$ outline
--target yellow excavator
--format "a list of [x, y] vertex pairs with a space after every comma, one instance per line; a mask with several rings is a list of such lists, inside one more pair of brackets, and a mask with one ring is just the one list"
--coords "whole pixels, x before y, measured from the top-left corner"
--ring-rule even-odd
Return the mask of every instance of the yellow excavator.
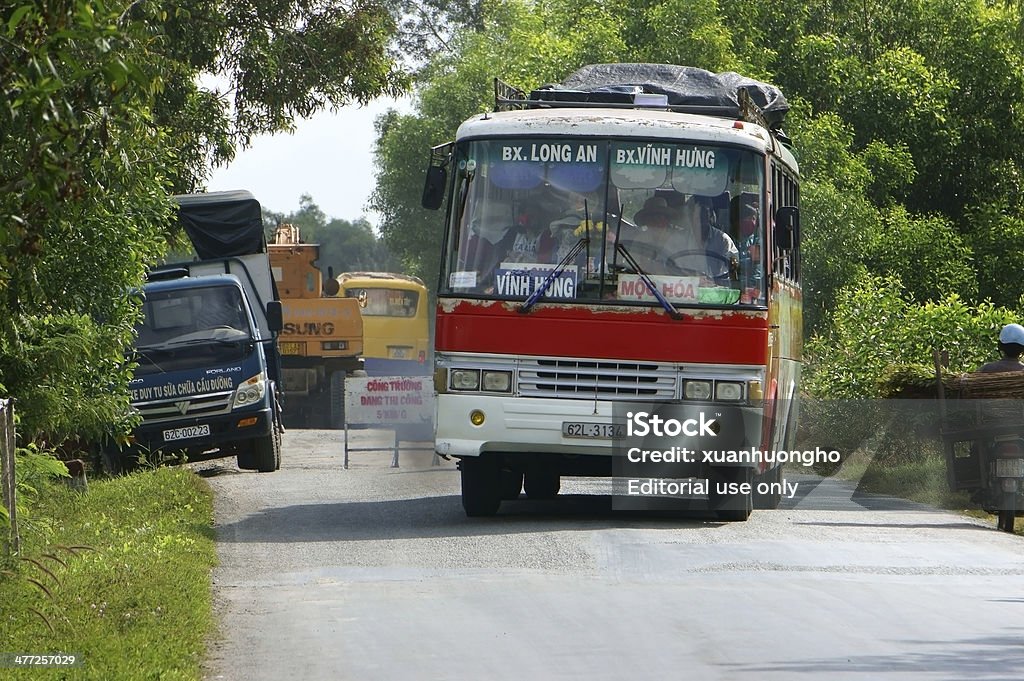
[[344, 380], [354, 372], [362, 370], [363, 326], [358, 299], [336, 297], [339, 287], [332, 272], [324, 279], [318, 264], [320, 244], [302, 243], [298, 226], [290, 224], [279, 224], [268, 247], [270, 261], [283, 309], [283, 328], [278, 337], [284, 386], [283, 416], [286, 427], [305, 428], [344, 428]]

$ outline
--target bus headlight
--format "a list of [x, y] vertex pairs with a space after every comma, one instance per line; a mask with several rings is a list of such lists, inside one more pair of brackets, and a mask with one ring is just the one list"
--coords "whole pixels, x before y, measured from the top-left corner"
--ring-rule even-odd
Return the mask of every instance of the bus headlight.
[[482, 373], [482, 381], [483, 391], [488, 392], [511, 392], [512, 378], [511, 372], [503, 371], [496, 371], [484, 370]]
[[472, 369], [452, 369], [450, 372], [450, 385], [452, 390], [467, 391], [472, 391], [479, 390], [480, 384], [480, 371]]
[[694, 400], [706, 400], [710, 399], [712, 390], [711, 389], [712, 385], [710, 381], [702, 380], [686, 380], [683, 385], [683, 395], [685, 399]]
[[743, 384], [739, 382], [723, 381], [719, 381], [715, 383], [715, 399], [721, 401], [740, 401], [743, 397]]
[[250, 378], [242, 382], [237, 388], [234, 395], [233, 408], [237, 408], [261, 402], [266, 394], [266, 381], [264, 375], [261, 373]]

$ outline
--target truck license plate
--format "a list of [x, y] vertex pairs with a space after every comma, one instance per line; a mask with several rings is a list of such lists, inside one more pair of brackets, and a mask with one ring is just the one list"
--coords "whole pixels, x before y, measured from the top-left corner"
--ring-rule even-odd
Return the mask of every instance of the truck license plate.
[[607, 439], [624, 437], [625, 433], [624, 424], [593, 423], [585, 422], [563, 422], [562, 427], [562, 433], [564, 437]]
[[163, 431], [164, 441], [171, 441], [201, 437], [210, 435], [210, 426], [207, 424], [196, 425], [170, 429]]
[[304, 343], [300, 342], [280, 342], [279, 344], [281, 355], [304, 355]]

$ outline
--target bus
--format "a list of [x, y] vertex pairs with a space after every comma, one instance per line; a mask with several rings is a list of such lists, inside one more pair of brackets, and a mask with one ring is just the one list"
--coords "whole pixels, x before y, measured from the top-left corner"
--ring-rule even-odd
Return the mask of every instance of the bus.
[[430, 347], [428, 291], [424, 283], [417, 277], [397, 273], [375, 272], [346, 272], [337, 277], [339, 288], [338, 296], [358, 299], [363, 321], [363, 367], [368, 376], [400, 376], [429, 375], [431, 371], [429, 359]]
[[[613, 508], [678, 508], [709, 512], [726, 521], [746, 521], [753, 508], [776, 508], [783, 488], [779, 452], [793, 445], [802, 344], [799, 236], [799, 169], [781, 125], [787, 106], [778, 88], [738, 76], [663, 65], [611, 65], [585, 67], [560, 84], [527, 93], [495, 80], [495, 111], [472, 117], [459, 126], [454, 141], [431, 149], [422, 201], [426, 209], [446, 208], [442, 260], [435, 315], [436, 453], [459, 460], [464, 511], [471, 516], [494, 515], [506, 499], [555, 497], [563, 476], [611, 477]], [[679, 91], [678, 84], [701, 83], [703, 90]]]

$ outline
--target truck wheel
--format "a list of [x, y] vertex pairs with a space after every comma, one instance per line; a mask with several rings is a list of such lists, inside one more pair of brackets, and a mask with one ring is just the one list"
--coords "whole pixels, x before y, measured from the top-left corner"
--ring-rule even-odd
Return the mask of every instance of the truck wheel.
[[112, 477], [131, 472], [138, 467], [138, 460], [137, 455], [130, 454], [131, 450], [126, 451], [115, 445], [105, 445], [101, 448], [99, 457], [101, 468], [105, 474]]
[[335, 371], [330, 374], [330, 384], [329, 388], [330, 396], [330, 427], [334, 429], [345, 429], [345, 386], [346, 372], [342, 371]]
[[709, 481], [709, 508], [714, 511], [719, 519], [729, 522], [742, 522], [747, 520], [752, 512], [753, 503], [753, 493], [731, 493], [718, 491], [718, 485], [752, 483], [752, 469], [745, 467], [720, 467], [712, 469]]
[[501, 470], [500, 475], [501, 498], [504, 500], [513, 500], [518, 499], [523, 487], [524, 475], [520, 472]]
[[271, 472], [280, 468], [281, 437], [278, 420], [276, 413], [272, 420], [270, 433], [266, 436], [256, 439], [253, 444], [252, 461], [256, 470], [260, 472]]
[[493, 461], [485, 460], [464, 459], [460, 462], [462, 493], [462, 504], [467, 517], [493, 516], [500, 506], [502, 500], [501, 496], [500, 471], [497, 465]]
[[557, 473], [550, 471], [531, 471], [526, 473], [524, 481], [524, 490], [526, 494], [530, 499], [539, 500], [547, 500], [555, 498], [558, 494], [560, 490], [560, 477]]
[[282, 435], [283, 429], [279, 420], [279, 417], [275, 418], [274, 429], [276, 456], [275, 471], [280, 469], [282, 454]]
[[[242, 470], [256, 470], [257, 466], [255, 460], [255, 453], [250, 449], [246, 448], [239, 451], [236, 458], [238, 468]], [[247, 447], [244, 444], [243, 447]]]

